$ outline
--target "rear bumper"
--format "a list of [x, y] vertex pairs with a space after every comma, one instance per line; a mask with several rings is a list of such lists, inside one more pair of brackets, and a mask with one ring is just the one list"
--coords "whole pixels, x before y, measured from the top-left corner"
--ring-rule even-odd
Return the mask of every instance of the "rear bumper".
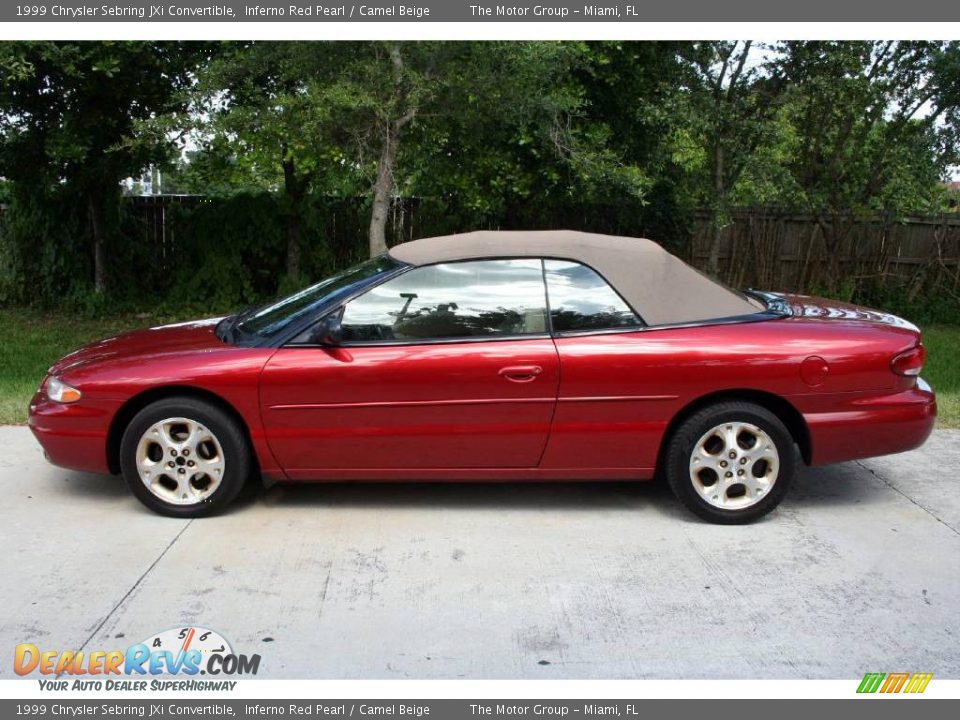
[[41, 445], [49, 462], [61, 467], [92, 473], [110, 473], [107, 461], [106, 442], [109, 426], [110, 414], [107, 410], [82, 404], [61, 404], [51, 402], [39, 391], [30, 402], [28, 425]]
[[918, 378], [916, 387], [896, 393], [877, 396], [857, 396], [844, 403], [840, 411], [804, 413], [811, 440], [811, 465], [820, 465], [909, 451], [922, 445], [930, 435], [936, 421], [936, 400], [933, 391], [926, 382]]

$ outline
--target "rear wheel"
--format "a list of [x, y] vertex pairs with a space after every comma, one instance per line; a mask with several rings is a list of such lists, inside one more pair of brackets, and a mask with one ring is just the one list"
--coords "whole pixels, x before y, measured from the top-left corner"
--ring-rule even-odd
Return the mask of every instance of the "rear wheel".
[[251, 466], [251, 453], [242, 430], [234, 419], [212, 404], [189, 397], [176, 397], [158, 401], [141, 410], [128, 425], [121, 440], [120, 456], [122, 473], [132, 492], [144, 505], [160, 514], [176, 517], [199, 517], [220, 511], [236, 497], [249, 475]]
[[724, 402], [702, 409], [683, 422], [670, 438], [665, 457], [667, 479], [674, 493], [686, 507], [702, 518], [716, 523], [735, 524], [750, 522], [772, 511], [784, 497], [795, 473], [795, 454], [793, 440], [788, 430], [776, 415], [760, 406], [744, 402]]

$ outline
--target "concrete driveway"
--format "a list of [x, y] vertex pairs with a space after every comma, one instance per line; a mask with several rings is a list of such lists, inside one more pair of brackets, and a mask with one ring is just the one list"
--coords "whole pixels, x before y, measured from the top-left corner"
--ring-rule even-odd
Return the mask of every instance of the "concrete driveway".
[[4, 551], [0, 557], [0, 677], [10, 677], [13, 645], [27, 641], [49, 649], [119, 649], [169, 627], [199, 624], [222, 632], [237, 652], [262, 654], [261, 676], [284, 678], [858, 678], [868, 671], [927, 671], [938, 677], [960, 678], [960, 431], [938, 431], [922, 450], [898, 456], [805, 471], [779, 511], [748, 527], [714, 527], [692, 518], [659, 484], [361, 485], [282, 486], [249, 494], [228, 515], [193, 522], [153, 516], [130, 496], [119, 478], [74, 473], [49, 466], [25, 427], [0, 427], [0, 527]]

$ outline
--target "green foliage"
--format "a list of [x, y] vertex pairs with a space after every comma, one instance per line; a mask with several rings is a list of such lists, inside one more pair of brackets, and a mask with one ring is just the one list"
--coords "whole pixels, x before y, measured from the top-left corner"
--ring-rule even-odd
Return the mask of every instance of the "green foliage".
[[441, 110], [422, 114], [412, 132], [401, 164], [408, 169], [401, 192], [428, 197], [456, 197], [456, 204], [494, 223], [513, 207], [525, 203], [556, 205], [607, 202], [616, 197], [628, 205], [644, 203], [666, 162], [658, 137], [670, 126], [654, 98], [665, 93], [677, 60], [674, 46], [657, 43], [500, 43], [477, 43], [460, 62], [468, 82], [450, 81], [433, 101]]
[[758, 151], [778, 135], [777, 119], [787, 85], [783, 74], [774, 62], [763, 60], [775, 53], [775, 49], [752, 41], [714, 41], [694, 44], [684, 52], [689, 64], [692, 91], [681, 96], [680, 110], [684, 115], [684, 126], [688, 143], [699, 149], [703, 162], [691, 166], [698, 177], [697, 187], [700, 191], [699, 203], [712, 209], [720, 222], [726, 222], [731, 205], [731, 194], [751, 167], [758, 165], [763, 154]]
[[936, 211], [938, 180], [958, 160], [957, 115], [960, 107], [960, 43], [888, 41], [859, 42], [786, 42], [776, 66], [790, 82], [786, 107], [796, 138], [782, 165], [790, 171], [800, 195], [802, 207], [816, 213], [860, 213], [880, 210], [898, 213]]
[[192, 208], [178, 208], [171, 218], [175, 236], [179, 239], [166, 270], [172, 281], [167, 303], [172, 306], [181, 301], [213, 308], [236, 307], [252, 303], [277, 291], [277, 281], [283, 274], [283, 249], [285, 245], [281, 215], [276, 197], [267, 193], [237, 195], [217, 201], [204, 201]]
[[[11, 230], [6, 237], [7, 250], [24, 270], [38, 257], [62, 246], [53, 236], [64, 233], [62, 212], [66, 203], [70, 232], [65, 251], [48, 258], [59, 279], [43, 288], [43, 293], [61, 293], [60, 284], [79, 285], [73, 274], [82, 268], [73, 255], [70, 239], [83, 235], [83, 223], [89, 224], [91, 260], [82, 266], [96, 291], [101, 292], [108, 282], [106, 258], [120, 237], [120, 180], [139, 173], [147, 165], [167, 159], [173, 150], [164, 125], [155, 121], [159, 114], [173, 118], [185, 106], [181, 96], [205, 50], [202, 45], [182, 43], [104, 42], [38, 42], [0, 43], [0, 66], [6, 70], [0, 83], [0, 174], [16, 185], [11, 211]], [[40, 254], [32, 243], [41, 239]], [[39, 271], [47, 273], [52, 268], [45, 264]]]
[[304, 254], [301, 278], [284, 275], [286, 242], [284, 198], [276, 193], [256, 192], [198, 201], [173, 207], [166, 213], [175, 243], [165, 257], [158, 259], [145, 280], [165, 279], [166, 288], [141, 296], [165, 298], [160, 308], [177, 315], [184, 306], [215, 311], [234, 309], [292, 291], [362, 259], [366, 207], [361, 201], [312, 196], [304, 200], [303, 231], [308, 251]]
[[[356, 44], [339, 43], [251, 42], [222, 44], [217, 55], [205, 69], [193, 91], [194, 108], [207, 119], [197, 125], [201, 150], [194, 159], [201, 159], [207, 152], [219, 161], [219, 166], [233, 181], [229, 185], [236, 190], [236, 177], [245, 173], [261, 187], [283, 187], [285, 166], [289, 166], [293, 180], [307, 193], [317, 180], [326, 188], [334, 188], [352, 168], [342, 163], [346, 156], [338, 143], [346, 143], [350, 133], [348, 113], [364, 101], [349, 91], [341, 76], [343, 65], [355, 52]], [[215, 180], [217, 174], [209, 173], [206, 180]]]
[[[375, 197], [385, 199], [379, 171], [389, 162], [387, 201], [410, 215], [402, 228], [387, 217], [387, 241], [480, 228], [574, 228], [654, 237], [683, 255], [688, 247], [693, 209], [707, 209], [721, 228], [739, 207], [774, 206], [815, 214], [828, 249], [842, 246], [846, 219], [946, 210], [949, 196], [940, 182], [960, 159], [960, 45], [955, 42], [793, 42], [768, 45], [742, 42], [210, 42], [30, 42], [0, 43], [0, 201], [8, 206], [0, 221], [0, 303], [64, 304], [92, 315], [107, 309], [161, 303], [218, 307], [252, 302], [362, 258]], [[119, 181], [150, 166], [164, 166], [167, 189], [206, 197], [170, 211], [175, 240], [170, 248], [157, 245], [141, 214], [120, 197]], [[827, 294], [894, 303], [917, 294], [846, 279], [834, 262], [821, 280]], [[394, 143], [395, 158], [385, 156], [386, 139]], [[109, 290], [97, 296], [96, 279]]]
[[85, 237], [82, 213], [78, 213], [76, 200], [66, 188], [56, 189], [48, 193], [26, 191], [15, 185], [0, 225], [0, 304], [22, 304], [45, 305], [64, 301], [70, 294], [89, 286], [90, 256], [84, 243]]
[[938, 291], [922, 293], [913, 298], [907, 287], [900, 285], [889, 286], [877, 283], [865, 285], [852, 295], [851, 300], [869, 307], [879, 308], [907, 319], [919, 325], [934, 324], [945, 324], [960, 325], [960, 297], [947, 292]]

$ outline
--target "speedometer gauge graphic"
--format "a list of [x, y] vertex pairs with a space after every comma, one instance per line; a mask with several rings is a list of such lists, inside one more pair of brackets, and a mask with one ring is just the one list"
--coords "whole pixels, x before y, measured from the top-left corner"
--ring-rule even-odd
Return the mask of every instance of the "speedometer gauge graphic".
[[222, 635], [215, 631], [201, 626], [187, 626], [189, 627], [172, 628], [146, 638], [143, 642], [152, 652], [163, 651], [170, 651], [174, 656], [192, 650], [200, 651], [203, 661], [199, 664], [204, 665], [207, 658], [214, 654], [234, 654], [230, 644]]

